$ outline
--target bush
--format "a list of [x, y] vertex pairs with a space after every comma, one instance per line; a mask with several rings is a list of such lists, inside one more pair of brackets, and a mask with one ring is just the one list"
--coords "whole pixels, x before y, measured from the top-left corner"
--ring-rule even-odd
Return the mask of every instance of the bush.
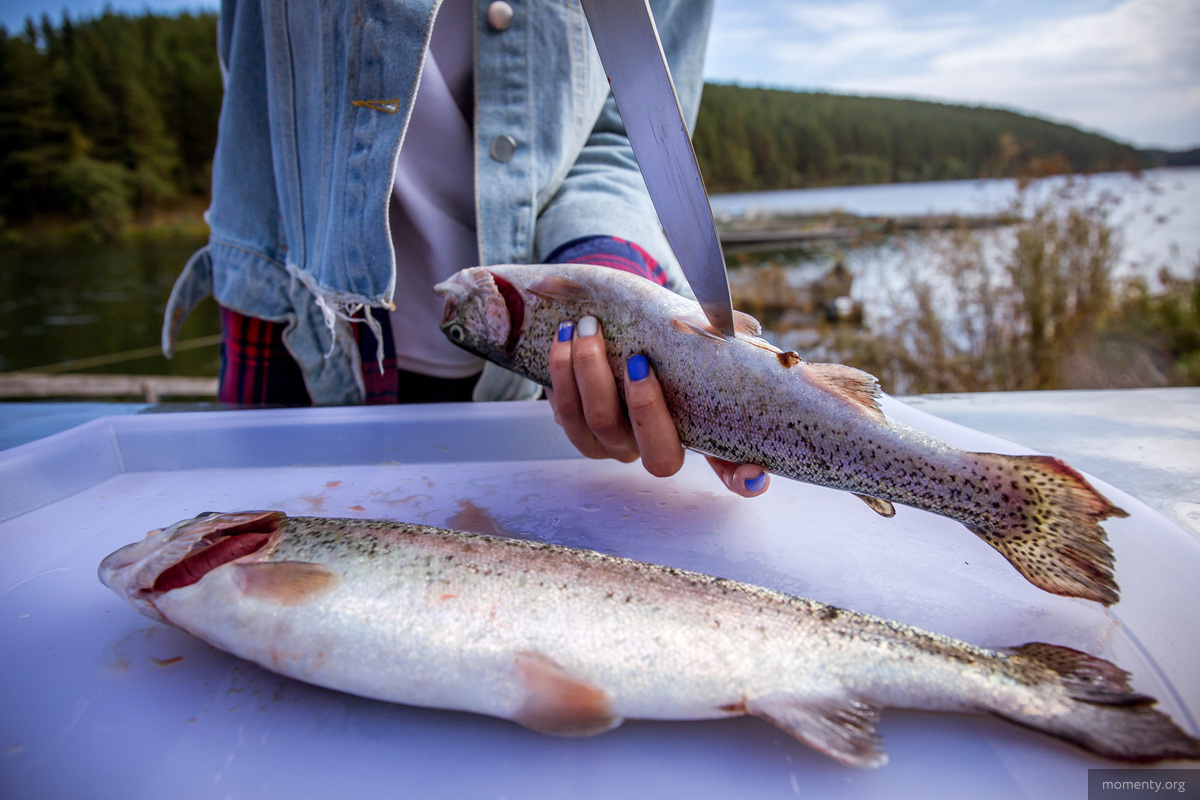
[[69, 213], [86, 220], [93, 235], [100, 241], [112, 241], [117, 239], [130, 223], [132, 218], [131, 203], [134, 191], [133, 180], [128, 170], [120, 164], [102, 161], [81, 154], [73, 157], [60, 168], [55, 180], [63, 205]]
[[890, 392], [903, 393], [1109, 388], [1200, 384], [1200, 264], [1191, 280], [1160, 273], [1156, 292], [1140, 277], [1117, 284], [1112, 274], [1123, 247], [1109, 219], [1114, 197], [1089, 198], [1086, 183], [1072, 179], [1053, 192], [1042, 194], [1046, 184], [1025, 186], [1010, 212], [1022, 221], [997, 233], [961, 229], [923, 243], [922, 252], [933, 261], [910, 270], [889, 311], [872, 320], [870, 331], [838, 330], [827, 355], [875, 373]]

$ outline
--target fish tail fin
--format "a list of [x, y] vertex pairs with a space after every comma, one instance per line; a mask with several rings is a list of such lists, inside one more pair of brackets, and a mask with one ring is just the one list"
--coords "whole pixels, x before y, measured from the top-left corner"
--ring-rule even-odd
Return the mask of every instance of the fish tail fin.
[[975, 457], [987, 471], [992, 493], [991, 514], [984, 523], [969, 525], [970, 529], [1006, 557], [1013, 566], [1032, 583], [1051, 593], [1092, 600], [1109, 606], [1119, 600], [1119, 589], [1113, 577], [1113, 555], [1100, 521], [1112, 516], [1125, 517], [1127, 513], [1114, 505], [1093, 488], [1081, 474], [1058, 459], [1046, 456], [1016, 456], [976, 453]]
[[[1036, 729], [1073, 743], [1086, 750], [1112, 760], [1133, 763], [1149, 763], [1173, 760], [1200, 760], [1200, 740], [1183, 730], [1166, 714], [1153, 708], [1157, 701], [1152, 697], [1134, 692], [1128, 682], [1129, 674], [1106, 660], [1069, 648], [1041, 643], [1031, 643], [1002, 652], [1023, 665], [1024, 672], [1058, 701], [1047, 705], [1054, 711], [1034, 714], [991, 709], [991, 713], [1023, 726]], [[1024, 706], [1038, 708], [1041, 703]]]

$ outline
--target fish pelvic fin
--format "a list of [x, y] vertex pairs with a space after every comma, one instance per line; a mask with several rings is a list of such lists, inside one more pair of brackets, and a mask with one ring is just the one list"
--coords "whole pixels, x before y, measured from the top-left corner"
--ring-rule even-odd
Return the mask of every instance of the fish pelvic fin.
[[986, 525], [970, 526], [971, 530], [997, 550], [1034, 585], [1054, 594], [1082, 598], [1110, 605], [1119, 600], [1119, 589], [1113, 575], [1114, 556], [1099, 522], [1110, 517], [1129, 516], [1097, 492], [1083, 476], [1060, 460], [1046, 456], [1011, 456], [992, 454], [975, 454], [985, 465], [993, 481], [995, 518]]
[[1023, 716], [1020, 709], [989, 709], [991, 713], [1021, 725], [1048, 733], [1103, 757], [1122, 762], [1143, 763], [1177, 760], [1200, 760], [1200, 740], [1180, 728], [1169, 716], [1153, 708], [1157, 701], [1152, 697], [1131, 691], [1128, 673], [1104, 659], [1065, 647], [1041, 643], [1031, 643], [1001, 652], [1021, 665], [1023, 674], [1039, 695], [1058, 696], [1060, 702], [1049, 704], [1056, 711]]
[[525, 699], [513, 718], [515, 722], [538, 732], [562, 736], [589, 736], [605, 732], [618, 726], [624, 721], [611, 710], [607, 694], [600, 688], [574, 675], [550, 658], [538, 652], [524, 651], [515, 656], [515, 665], [518, 676], [526, 692]]
[[849, 366], [833, 363], [806, 363], [796, 364], [815, 383], [850, 404], [857, 407], [877, 422], [886, 423], [886, 418], [880, 406], [881, 391], [878, 381], [873, 375]]
[[881, 707], [853, 696], [812, 698], [786, 694], [774, 694], [747, 701], [745, 705], [747, 713], [765, 720], [780, 728], [805, 744], [848, 766], [877, 768], [887, 763], [887, 756], [875, 728], [882, 711]]
[[855, 495], [874, 511], [881, 516], [888, 518], [894, 517], [896, 512], [894, 505], [889, 501], [879, 498], [867, 495], [855, 493]]

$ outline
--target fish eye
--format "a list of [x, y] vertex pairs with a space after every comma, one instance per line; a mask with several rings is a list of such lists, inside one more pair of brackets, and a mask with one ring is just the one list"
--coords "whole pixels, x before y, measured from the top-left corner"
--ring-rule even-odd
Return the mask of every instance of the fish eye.
[[466, 332], [462, 325], [455, 323], [447, 327], [447, 335], [451, 342], [456, 344], [460, 344], [466, 339]]

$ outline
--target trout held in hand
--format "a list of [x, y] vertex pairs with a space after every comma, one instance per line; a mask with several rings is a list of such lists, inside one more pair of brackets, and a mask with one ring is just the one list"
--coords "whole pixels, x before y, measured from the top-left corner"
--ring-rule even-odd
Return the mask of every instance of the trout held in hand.
[[693, 720], [750, 714], [765, 719], [807, 744], [851, 766], [879, 766], [887, 760], [874, 728], [883, 707], [989, 713], [1050, 734], [1110, 759], [1138, 762], [1200, 758], [1200, 743], [1152, 707], [1155, 699], [1131, 692], [1126, 673], [1104, 660], [1070, 649], [1040, 643], [993, 651], [893, 622], [741, 583], [583, 550], [384, 521], [288, 517], [269, 511], [210, 515], [182, 522], [114, 552], [99, 566], [101, 580], [148, 617], [171, 624], [272, 671], [311, 683], [380, 700], [493, 715], [554, 735], [591, 735], [614, 728], [626, 718]]
[[761, 328], [753, 318], [738, 312], [738, 335], [729, 341], [710, 327], [698, 304], [641, 278], [609, 268], [581, 265], [511, 265], [465, 269], [434, 288], [446, 300], [442, 329], [453, 343], [549, 387], [548, 355], [560, 322], [592, 315], [600, 320], [614, 374], [622, 376], [625, 360], [640, 352], [652, 362], [683, 446], [733, 462], [755, 464], [784, 477], [853, 492], [884, 516], [894, 515], [894, 501], [958, 520], [998, 551], [1032, 583], [1049, 592], [1111, 604], [1118, 600], [1111, 550], [1099, 521], [1127, 514], [1102, 496], [1076, 471], [1056, 458], [964, 452], [882, 414], [879, 388], [874, 376], [844, 365], [803, 362], [795, 352], [783, 352], [760, 338]]

